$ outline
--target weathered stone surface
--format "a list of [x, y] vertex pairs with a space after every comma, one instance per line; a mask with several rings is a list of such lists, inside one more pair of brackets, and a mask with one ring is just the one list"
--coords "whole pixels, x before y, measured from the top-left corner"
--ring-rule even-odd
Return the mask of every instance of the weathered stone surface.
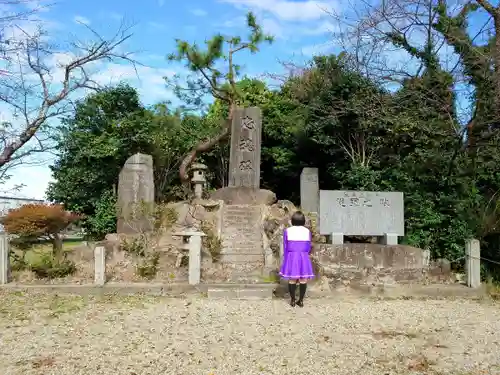
[[429, 271], [430, 276], [450, 276], [451, 274], [451, 264], [448, 260], [444, 259], [436, 259], [435, 261], [431, 263]]
[[245, 187], [259, 189], [260, 185], [261, 136], [262, 130], [262, 116], [260, 108], [256, 107], [248, 108], [237, 108], [233, 115], [231, 137], [229, 174], [229, 187]]
[[[322, 244], [314, 246], [313, 261], [318, 277], [328, 277], [331, 287], [336, 289], [344, 287], [354, 288], [365, 285], [391, 285], [426, 281], [429, 275], [429, 269], [424, 262], [424, 251], [415, 247], [400, 245], [390, 246], [375, 244], [347, 244], [341, 245]], [[434, 272], [430, 275], [433, 279], [441, 282], [452, 278], [448, 272], [439, 273], [435, 267]], [[443, 260], [442, 264], [447, 263]]]
[[320, 212], [319, 225], [320, 233], [324, 235], [329, 235], [335, 233], [346, 235], [360, 236], [384, 236], [384, 234], [388, 234], [400, 236], [404, 236], [404, 210], [403, 193], [397, 192], [371, 192], [349, 191], [334, 191], [320, 190]]
[[256, 269], [264, 263], [264, 255], [262, 242], [261, 225], [261, 212], [259, 206], [226, 205], [223, 214], [222, 237], [222, 250], [221, 263], [231, 264], [235, 265], [240, 264], [250, 265], [254, 264]]
[[151, 231], [153, 228], [151, 213], [154, 208], [154, 196], [155, 192], [153, 170], [153, 161], [152, 156], [138, 153], [129, 158], [125, 163], [119, 175], [118, 193], [118, 216], [117, 229], [118, 233], [139, 233]]
[[263, 189], [257, 189], [245, 187], [235, 188], [237, 187], [225, 187], [217, 190], [211, 194], [210, 198], [214, 200], [222, 200], [225, 204], [232, 205], [271, 205], [276, 202], [276, 195], [272, 191]]
[[301, 209], [306, 212], [319, 212], [319, 173], [318, 168], [303, 168], [302, 172], [300, 176], [300, 201]]

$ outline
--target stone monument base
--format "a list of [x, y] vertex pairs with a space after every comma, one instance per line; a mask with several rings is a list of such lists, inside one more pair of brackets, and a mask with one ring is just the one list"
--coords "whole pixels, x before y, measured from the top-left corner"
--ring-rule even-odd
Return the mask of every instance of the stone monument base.
[[214, 200], [222, 200], [226, 205], [272, 205], [277, 201], [276, 194], [269, 190], [244, 187], [224, 187], [210, 194], [210, 198]]

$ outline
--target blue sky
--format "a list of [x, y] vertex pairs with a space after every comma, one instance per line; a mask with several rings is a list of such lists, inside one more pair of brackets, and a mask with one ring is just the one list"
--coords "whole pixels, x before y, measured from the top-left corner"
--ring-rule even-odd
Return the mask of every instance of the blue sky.
[[[264, 46], [262, 52], [249, 58], [243, 54], [239, 62], [245, 67], [244, 73], [254, 76], [261, 76], [265, 73], [283, 73], [281, 61], [306, 61], [314, 54], [334, 48], [330, 35], [333, 28], [331, 18], [325, 12], [336, 4], [326, 1], [266, 0], [193, 0], [182, 2], [170, 0], [145, 0], [141, 1], [97, 0], [78, 1], [63, 0], [41, 12], [40, 17], [52, 40], [59, 42], [70, 40], [76, 35], [84, 38], [89, 35], [83, 24], [87, 24], [103, 35], [112, 35], [124, 19], [127, 24], [132, 24], [133, 37], [122, 47], [128, 51], [138, 52], [134, 57], [145, 66], [139, 66], [137, 76], [132, 66], [112, 63], [101, 66], [95, 76], [100, 83], [127, 81], [139, 89], [143, 103], [149, 104], [174, 98], [162, 79], [179, 71], [180, 67], [169, 63], [165, 56], [175, 50], [175, 38], [201, 42], [218, 32], [230, 35], [246, 35], [245, 24], [245, 15], [248, 10], [253, 10], [266, 31], [276, 37], [272, 46]], [[49, 167], [53, 156], [36, 154], [37, 158], [45, 162], [38, 166], [29, 165], [21, 166], [11, 170], [12, 177], [2, 188], [11, 195], [42, 199], [51, 177]], [[22, 183], [27, 185], [17, 192], [9, 191], [11, 187]], [[28, 30], [32, 25], [24, 25]]]
[[[340, 0], [195, 0], [182, 2], [170, 0], [144, 0], [140, 1], [98, 0], [79, 1], [71, 0], [62, 0], [39, 14], [52, 42], [63, 44], [77, 36], [81, 39], [89, 38], [89, 33], [84, 24], [88, 25], [104, 36], [113, 34], [122, 22], [132, 25], [133, 37], [122, 46], [123, 50], [137, 52], [134, 56], [142, 65], [137, 67], [137, 74], [132, 66], [115, 63], [101, 63], [95, 71], [93, 77], [102, 84], [117, 83], [121, 81], [127, 81], [138, 89], [142, 100], [146, 105], [161, 101], [173, 99], [173, 95], [162, 78], [182, 71], [182, 67], [168, 63], [166, 55], [175, 50], [175, 38], [201, 42], [218, 32], [229, 35], [246, 35], [245, 15], [248, 10], [253, 10], [266, 31], [276, 37], [273, 46], [264, 45], [260, 53], [253, 56], [241, 55], [238, 62], [244, 66], [244, 74], [261, 77], [266, 73], [285, 73], [280, 61], [301, 63], [310, 59], [313, 54], [339, 51], [331, 35], [337, 24], [325, 10], [334, 10], [339, 14], [345, 15], [347, 11], [340, 6]], [[11, 170], [12, 178], [0, 190], [9, 191], [9, 195], [42, 199], [51, 177], [49, 166], [53, 157], [49, 154], [37, 155], [38, 160], [43, 160], [42, 166], [24, 165]], [[395, 51], [388, 57], [393, 63], [406, 68], [407, 64], [401, 51]], [[15, 194], [9, 189], [21, 183], [27, 185]], [[54, 62], [63, 61], [68, 57], [62, 54], [54, 57]], [[34, 29], [34, 24], [24, 25], [25, 30]], [[4, 118], [6, 113], [0, 105], [0, 113]], [[477, 18], [478, 26], [484, 20]]]

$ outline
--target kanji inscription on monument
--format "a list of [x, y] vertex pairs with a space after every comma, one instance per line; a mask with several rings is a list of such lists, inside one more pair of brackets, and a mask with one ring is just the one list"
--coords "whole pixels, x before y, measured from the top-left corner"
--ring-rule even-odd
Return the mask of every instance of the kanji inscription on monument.
[[262, 127], [261, 110], [257, 107], [252, 107], [248, 108], [237, 108], [234, 113], [233, 117], [231, 135], [230, 159], [229, 172], [229, 187], [239, 187], [260, 188], [260, 171], [261, 149], [261, 135]]
[[381, 192], [359, 191], [340, 191], [320, 190], [319, 198], [320, 214], [320, 234], [326, 234], [337, 233], [345, 235], [376, 236], [382, 236], [385, 234], [391, 234], [399, 236], [404, 236], [404, 198], [402, 192]]

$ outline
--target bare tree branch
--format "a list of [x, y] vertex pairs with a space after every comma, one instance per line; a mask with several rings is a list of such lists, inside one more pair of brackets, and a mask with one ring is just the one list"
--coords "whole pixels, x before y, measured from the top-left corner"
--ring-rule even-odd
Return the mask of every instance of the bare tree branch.
[[33, 35], [18, 27], [23, 37], [16, 41], [18, 48], [6, 63], [9, 73], [0, 77], [0, 103], [10, 109], [13, 118], [12, 123], [5, 123], [0, 130], [0, 169], [5, 169], [14, 161], [23, 159], [35, 153], [46, 152], [51, 146], [50, 137], [41, 137], [44, 130], [49, 130], [50, 120], [65, 114], [72, 110], [71, 101], [74, 93], [86, 90], [96, 90], [100, 88], [99, 84], [91, 78], [91, 70], [106, 62], [120, 62], [131, 63], [135, 68], [137, 63], [130, 53], [121, 52], [120, 48], [131, 36], [131, 28], [122, 24], [114, 35], [107, 40], [87, 25], [85, 26], [95, 38], [89, 43], [74, 41], [70, 43], [69, 48], [62, 49], [48, 43], [44, 32], [40, 29]]

